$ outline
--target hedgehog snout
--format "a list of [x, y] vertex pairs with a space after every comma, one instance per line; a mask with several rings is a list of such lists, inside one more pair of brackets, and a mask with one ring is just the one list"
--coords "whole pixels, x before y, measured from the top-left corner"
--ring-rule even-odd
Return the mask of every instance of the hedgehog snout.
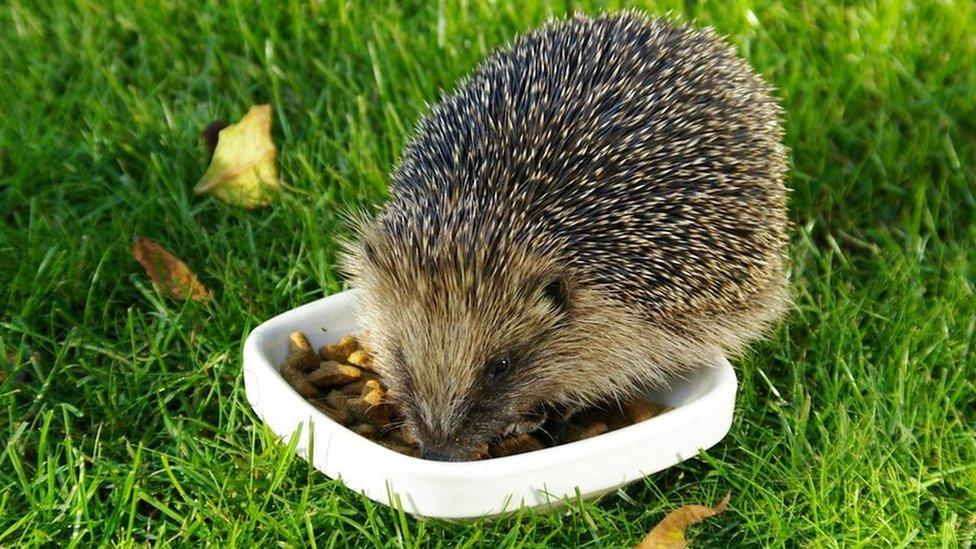
[[459, 446], [434, 446], [422, 444], [420, 457], [426, 460], [451, 462], [471, 460], [471, 456], [461, 450]]
[[498, 415], [485, 417], [480, 415], [458, 418], [457, 427], [450, 432], [440, 431], [435, 429], [423, 428], [415, 430], [419, 444], [422, 458], [438, 461], [467, 461], [477, 459], [484, 456], [491, 442], [521, 431], [520, 426], [522, 422], [521, 418]]
[[473, 439], [477, 437], [458, 436], [431, 438], [422, 436], [418, 440], [422, 459], [437, 461], [466, 461], [476, 459], [479, 443]]

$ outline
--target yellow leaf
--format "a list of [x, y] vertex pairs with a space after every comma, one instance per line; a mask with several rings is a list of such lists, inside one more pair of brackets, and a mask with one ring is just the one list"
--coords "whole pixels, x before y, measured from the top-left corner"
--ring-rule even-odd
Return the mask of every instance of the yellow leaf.
[[158, 244], [148, 238], [136, 237], [133, 244], [132, 255], [143, 267], [159, 291], [164, 295], [171, 298], [182, 300], [189, 298], [195, 301], [205, 301], [211, 298], [211, 292], [199, 281], [195, 275], [184, 263]]
[[267, 205], [279, 186], [275, 162], [276, 148], [271, 137], [272, 110], [269, 104], [253, 106], [240, 122], [223, 128], [219, 133], [217, 144], [209, 167], [193, 190], [195, 194], [211, 193], [224, 202], [249, 208]]
[[698, 505], [687, 505], [673, 511], [658, 523], [634, 549], [678, 549], [686, 547], [685, 531], [688, 526], [695, 524], [713, 516], [723, 513], [726, 509], [731, 496], [730, 491], [720, 503], [713, 507]]

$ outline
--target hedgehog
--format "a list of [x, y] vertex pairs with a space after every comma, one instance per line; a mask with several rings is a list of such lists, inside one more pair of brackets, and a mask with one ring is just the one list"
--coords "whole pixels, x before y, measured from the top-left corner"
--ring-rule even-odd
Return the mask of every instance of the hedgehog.
[[590, 405], [611, 405], [694, 374], [721, 355], [736, 356], [769, 331], [790, 305], [785, 270], [788, 236], [786, 171], [781, 109], [767, 83], [714, 31], [632, 12], [550, 22], [489, 56], [470, 76], [428, 110], [393, 171], [389, 199], [377, 213], [355, 216], [355, 236], [344, 244], [341, 265], [352, 286], [359, 289], [359, 320], [405, 427], [419, 441], [423, 459], [457, 461], [470, 459], [499, 437], [533, 430]]

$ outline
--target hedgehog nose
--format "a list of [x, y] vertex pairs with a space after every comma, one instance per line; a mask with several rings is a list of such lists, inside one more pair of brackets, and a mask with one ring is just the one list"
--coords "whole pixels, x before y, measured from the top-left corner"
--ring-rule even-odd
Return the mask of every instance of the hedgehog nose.
[[435, 449], [423, 449], [421, 452], [421, 458], [427, 460], [447, 462], [458, 461], [456, 456], [448, 452]]

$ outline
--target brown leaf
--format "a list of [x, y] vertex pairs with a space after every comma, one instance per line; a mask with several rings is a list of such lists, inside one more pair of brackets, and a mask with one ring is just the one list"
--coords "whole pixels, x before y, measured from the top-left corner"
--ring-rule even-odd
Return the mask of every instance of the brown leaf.
[[220, 129], [210, 166], [192, 191], [196, 194], [212, 193], [221, 200], [230, 204], [251, 208], [269, 204], [272, 196], [279, 188], [276, 165], [276, 148], [271, 136], [272, 108], [266, 104], [252, 107], [239, 122]]
[[685, 531], [688, 526], [698, 523], [710, 517], [723, 513], [726, 509], [731, 496], [730, 491], [722, 501], [713, 507], [709, 507], [701, 505], [687, 505], [673, 511], [657, 524], [634, 549], [679, 549], [686, 546]]
[[157, 289], [165, 296], [180, 300], [191, 299], [195, 301], [205, 301], [211, 298], [211, 292], [199, 281], [195, 275], [184, 263], [158, 244], [147, 238], [141, 237], [135, 237], [131, 254], [143, 267]]

